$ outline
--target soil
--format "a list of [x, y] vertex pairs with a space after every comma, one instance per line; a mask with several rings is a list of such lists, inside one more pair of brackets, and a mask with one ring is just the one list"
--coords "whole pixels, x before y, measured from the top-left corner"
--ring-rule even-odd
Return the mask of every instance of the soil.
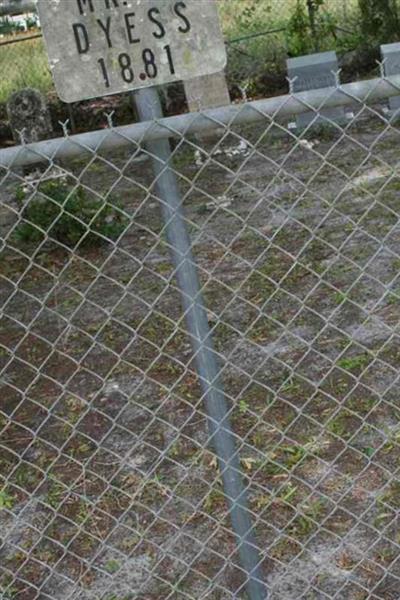
[[[381, 108], [353, 107], [356, 117], [345, 127], [318, 127], [298, 138], [267, 119], [250, 128], [232, 127], [217, 139], [182, 139], [175, 143], [173, 163], [184, 199], [184, 206], [246, 484], [264, 574], [272, 600], [393, 600], [399, 597], [400, 420], [398, 389], [400, 293], [400, 178], [397, 174], [399, 131], [382, 118]], [[29, 244], [16, 238], [23, 209], [15, 200], [18, 186], [27, 185], [22, 173], [1, 172], [1, 215], [3, 244], [0, 259], [2, 317], [0, 326], [1, 392], [0, 415], [1, 452], [0, 523], [0, 587], [2, 598], [74, 600], [245, 599], [245, 577], [239, 562], [217, 466], [207, 430], [206, 416], [154, 187], [150, 161], [132, 162], [136, 147], [123, 152], [82, 156], [81, 160], [61, 165], [71, 186], [78, 182], [90, 194], [121, 204], [129, 224], [118, 240], [91, 247], [78, 243], [73, 250], [49, 238]]]

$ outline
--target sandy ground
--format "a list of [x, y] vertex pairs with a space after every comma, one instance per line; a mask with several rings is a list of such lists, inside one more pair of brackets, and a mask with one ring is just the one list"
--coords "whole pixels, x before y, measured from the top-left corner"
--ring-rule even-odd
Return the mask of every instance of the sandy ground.
[[[214, 141], [181, 140], [174, 152], [174, 163], [184, 198], [185, 210], [240, 454], [262, 562], [271, 600], [339, 600], [399, 599], [398, 529], [400, 432], [398, 390], [400, 291], [400, 178], [397, 172], [399, 132], [365, 109], [345, 129], [313, 130], [300, 142], [266, 121], [248, 129], [234, 129]], [[50, 241], [22, 244], [16, 240], [16, 193], [22, 174], [1, 173], [3, 250], [0, 257], [2, 318], [0, 327], [1, 391], [0, 414], [2, 491], [0, 495], [0, 598], [73, 600], [244, 599], [245, 579], [238, 560], [212, 448], [208, 444], [207, 425], [157, 200], [148, 190], [153, 181], [150, 162], [131, 163], [133, 148], [112, 156], [99, 154], [65, 166], [71, 185], [78, 180], [88, 194], [99, 194], [110, 203], [121, 202], [130, 224], [117, 242], [72, 250]]]

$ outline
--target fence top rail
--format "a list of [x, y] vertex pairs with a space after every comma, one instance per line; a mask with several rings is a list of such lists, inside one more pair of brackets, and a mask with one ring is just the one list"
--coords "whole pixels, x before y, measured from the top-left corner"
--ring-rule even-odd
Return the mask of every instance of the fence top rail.
[[389, 78], [384, 77], [292, 94], [285, 95], [212, 109], [169, 117], [150, 122], [142, 122], [85, 133], [61, 137], [30, 144], [24, 144], [0, 150], [0, 167], [8, 168], [35, 164], [47, 160], [76, 158], [86, 152], [91, 153], [101, 150], [113, 150], [123, 148], [133, 143], [139, 145], [145, 142], [209, 131], [228, 125], [244, 125], [253, 123], [266, 118], [276, 121], [313, 110], [317, 111], [323, 108], [343, 107], [356, 103], [371, 104], [400, 94], [400, 74]]

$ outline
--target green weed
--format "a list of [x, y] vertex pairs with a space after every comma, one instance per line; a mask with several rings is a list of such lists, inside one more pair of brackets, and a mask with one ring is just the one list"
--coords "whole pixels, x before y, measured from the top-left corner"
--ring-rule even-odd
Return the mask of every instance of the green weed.
[[341, 368], [351, 371], [359, 369], [366, 367], [370, 359], [367, 354], [358, 355], [353, 357], [344, 357], [337, 362], [337, 365]]
[[5, 509], [10, 509], [14, 506], [15, 500], [14, 496], [13, 496], [4, 489], [0, 491], [0, 510]]
[[119, 561], [118, 561], [114, 559], [110, 559], [105, 565], [105, 569], [108, 573], [113, 574], [117, 572], [120, 568], [121, 565], [120, 565]]
[[23, 88], [32, 87], [44, 93], [46, 93], [53, 89], [53, 84], [43, 40], [41, 38], [8, 45], [2, 48], [0, 54], [0, 68], [2, 75], [0, 86], [0, 102], [6, 102], [12, 93]]
[[71, 187], [66, 184], [56, 180], [49, 180], [39, 185], [37, 189], [31, 192], [26, 192], [22, 187], [17, 190], [16, 198], [21, 206], [23, 221], [19, 223], [15, 231], [15, 237], [22, 242], [40, 242], [48, 235], [51, 239], [56, 240], [70, 246], [74, 246], [80, 242], [87, 244], [98, 244], [104, 241], [116, 239], [123, 231], [127, 225], [127, 219], [117, 207], [108, 203], [97, 197], [89, 197], [82, 187]]

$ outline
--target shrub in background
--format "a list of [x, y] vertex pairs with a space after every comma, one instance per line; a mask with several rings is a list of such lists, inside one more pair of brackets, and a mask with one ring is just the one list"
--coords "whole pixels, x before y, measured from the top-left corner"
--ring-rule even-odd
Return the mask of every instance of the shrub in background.
[[360, 15], [360, 28], [365, 37], [366, 44], [369, 42], [381, 44], [381, 43], [398, 41], [400, 33], [400, 21], [399, 8], [397, 0], [358, 0]]
[[24, 27], [19, 23], [14, 22], [6, 17], [2, 17], [4, 18], [0, 18], [0, 35], [9, 35], [18, 32], [24, 31]]
[[116, 205], [107, 203], [103, 200], [93, 196], [89, 197], [85, 190], [81, 187], [71, 187], [66, 183], [59, 180], [49, 180], [42, 183], [34, 190], [20, 187], [17, 192], [17, 200], [22, 208], [22, 219], [15, 231], [15, 237], [21, 242], [41, 242], [47, 235], [52, 239], [60, 242], [68, 246], [74, 246], [80, 242], [84, 244], [98, 244], [104, 242], [103, 236], [110, 240], [117, 239], [127, 226], [128, 219]]
[[[361, 46], [362, 39], [360, 29], [359, 0], [218, 0], [222, 26], [226, 39], [241, 41], [227, 44], [228, 56], [227, 75], [231, 91], [235, 97], [240, 97], [238, 91], [245, 87], [248, 97], [271, 95], [271, 91], [278, 91], [283, 94], [287, 89], [286, 74], [286, 60], [288, 56], [297, 56], [327, 50], [336, 50], [340, 53], [352, 51]], [[253, 33], [255, 37], [245, 38]], [[261, 32], [270, 32], [260, 36]]]
[[329, 49], [335, 46], [337, 40], [336, 29], [336, 19], [328, 10], [323, 0], [297, 0], [296, 4], [287, 23], [286, 36], [287, 51], [289, 56], [300, 56]]

